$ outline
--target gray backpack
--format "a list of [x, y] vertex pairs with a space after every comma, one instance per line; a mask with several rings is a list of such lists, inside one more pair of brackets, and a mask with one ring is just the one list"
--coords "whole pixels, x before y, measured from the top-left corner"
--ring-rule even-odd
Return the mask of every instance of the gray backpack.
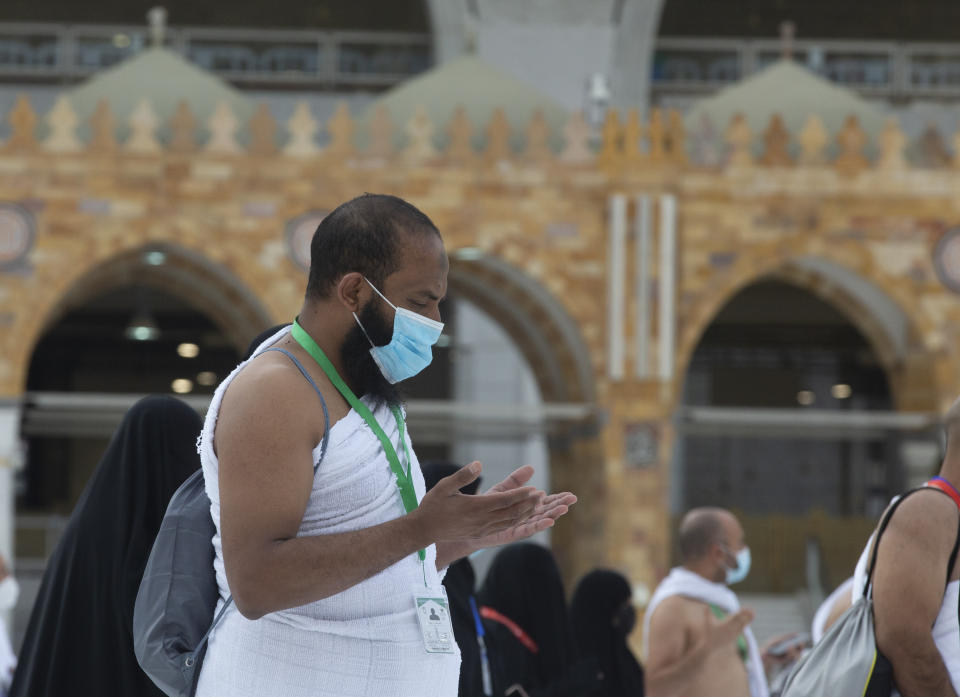
[[[920, 489], [915, 489], [905, 493], [889, 507], [878, 529], [862, 594], [793, 670], [784, 685], [779, 697], [890, 697], [894, 686], [892, 663], [880, 652], [876, 642], [872, 595], [870, 591], [872, 575], [876, 562], [880, 539], [896, 509], [903, 500]], [[960, 530], [948, 563], [947, 578], [948, 583], [960, 543]]]
[[[135, 603], [133, 622], [134, 649], [139, 665], [157, 686], [169, 697], [192, 697], [195, 693], [208, 638], [232, 603], [232, 597], [228, 598], [214, 619], [219, 593], [213, 565], [215, 553], [211, 541], [217, 531], [210, 515], [210, 500], [206, 494], [202, 469], [198, 470], [181, 485], [171, 498], [147, 562]], [[314, 467], [314, 475], [325, 454], [330, 430], [329, 416], [323, 395], [310, 375], [293, 355], [281, 348], [270, 348], [288, 356], [320, 396], [325, 422], [320, 458]]]

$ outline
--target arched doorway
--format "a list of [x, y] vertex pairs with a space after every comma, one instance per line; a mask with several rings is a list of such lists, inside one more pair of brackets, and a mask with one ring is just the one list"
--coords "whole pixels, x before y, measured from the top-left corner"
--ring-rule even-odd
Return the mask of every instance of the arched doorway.
[[202, 412], [218, 382], [235, 366], [250, 340], [272, 322], [257, 300], [229, 273], [196, 254], [171, 245], [151, 245], [118, 255], [81, 276], [49, 311], [41, 334], [34, 343], [25, 375], [20, 434], [24, 447], [24, 466], [16, 473], [14, 537], [17, 571], [23, 590], [13, 624], [14, 640], [19, 642], [42, 572], [63, 527], [125, 411], [144, 394], [175, 394]]
[[[744, 593], [784, 594], [776, 619], [792, 618], [799, 629], [808, 621], [809, 604], [851, 575], [857, 558], [878, 517], [892, 495], [902, 490], [913, 473], [903, 463], [904, 442], [932, 441], [934, 421], [899, 412], [895, 381], [910, 340], [910, 323], [874, 285], [829, 263], [811, 259], [794, 262], [739, 289], [719, 310], [701, 336], [690, 359], [683, 390], [672, 482], [672, 509], [676, 516], [693, 507], [709, 505], [731, 508], [742, 521], [755, 559], [749, 578], [737, 588]], [[805, 602], [797, 604], [795, 593], [804, 592]], [[926, 469], [936, 466], [935, 453], [931, 455]]]
[[687, 435], [684, 451], [683, 508], [714, 504], [721, 498], [724, 505], [753, 513], [804, 514], [816, 508], [833, 515], [874, 515], [885, 506], [890, 493], [900, 489], [903, 478], [892, 452], [878, 440], [868, 440], [874, 453], [869, 462], [884, 471], [869, 474], [872, 483], [867, 490], [857, 485], [868, 475], [863, 470], [865, 453], [855, 450], [852, 443], [821, 430], [777, 427], [778, 438], [752, 435], [763, 429], [747, 421], [751, 410], [802, 410], [809, 414], [824, 411], [890, 411], [894, 407], [888, 378], [870, 343], [842, 313], [802, 288], [779, 280], [763, 280], [746, 287], [727, 303], [704, 333], [690, 363], [684, 390], [685, 406], [743, 411], [744, 427], [732, 425], [722, 429], [692, 419], [685, 431]]

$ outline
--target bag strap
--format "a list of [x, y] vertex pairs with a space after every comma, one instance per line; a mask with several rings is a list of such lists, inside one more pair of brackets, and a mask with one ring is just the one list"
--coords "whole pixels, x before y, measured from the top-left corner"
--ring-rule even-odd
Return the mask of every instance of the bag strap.
[[[886, 529], [894, 512], [908, 496], [922, 490], [936, 490], [949, 495], [938, 486], [923, 486], [906, 492], [890, 505], [883, 517], [875, 539], [865, 582], [861, 597], [866, 598], [872, 579], [872, 575], [876, 564], [881, 536]], [[958, 525], [958, 533], [948, 562], [946, 583], [949, 583], [950, 576], [960, 548], [960, 525]]]
[[[319, 397], [324, 416], [325, 425], [321, 443], [321, 451], [320, 456], [314, 466], [314, 476], [325, 456], [330, 434], [330, 418], [325, 398], [313, 378], [294, 355], [285, 349], [277, 347], [266, 348], [262, 353], [269, 351], [276, 351], [284, 354], [290, 359], [313, 388]], [[219, 623], [227, 610], [232, 604], [232, 594], [225, 602], [219, 613], [215, 617], [211, 625], [200, 640], [194, 650], [186, 658], [185, 665], [190, 668], [195, 661], [197, 656], [206, 643], [210, 635]]]

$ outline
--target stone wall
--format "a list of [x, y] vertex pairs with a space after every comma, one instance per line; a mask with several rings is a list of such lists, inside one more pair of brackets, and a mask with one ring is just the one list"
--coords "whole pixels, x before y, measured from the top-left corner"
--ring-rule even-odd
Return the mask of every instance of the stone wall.
[[[555, 532], [554, 542], [569, 577], [599, 562], [620, 567], [650, 585], [666, 570], [670, 547], [668, 505], [673, 425], [686, 363], [713, 317], [739, 289], [768, 275], [785, 279], [824, 297], [849, 316], [871, 341], [890, 375], [898, 408], [911, 411], [942, 411], [958, 391], [960, 305], [940, 277], [960, 279], [960, 251], [950, 232], [960, 220], [960, 166], [948, 157], [938, 168], [916, 168], [904, 158], [906, 143], [895, 122], [884, 132], [876, 162], [866, 159], [867, 140], [855, 122], [833, 136], [812, 120], [796, 140], [772, 124], [759, 157], [753, 155], [754, 136], [738, 118], [714, 147], [720, 158], [712, 167], [690, 161], [680, 116], [654, 111], [649, 122], [611, 112], [597, 143], [579, 115], [558, 135], [538, 117], [524, 129], [522, 152], [511, 149], [511, 127], [500, 113], [485, 127], [487, 147], [480, 153], [470, 144], [474, 127], [460, 114], [452, 124], [432, 125], [422, 112], [405, 125], [398, 150], [388, 113], [380, 113], [363, 135], [345, 108], [322, 125], [303, 106], [282, 129], [264, 109], [247, 125], [222, 107], [203, 130], [184, 104], [161, 142], [160, 125], [146, 102], [132, 114], [128, 139], [117, 143], [110, 109], [103, 104], [90, 124], [79, 124], [65, 98], [41, 119], [24, 99], [7, 115], [11, 135], [0, 147], [0, 397], [20, 398], [33, 346], [62, 308], [123, 274], [145, 273], [135, 262], [144, 248], [168, 250], [172, 272], [141, 277], [201, 305], [228, 332], [239, 324], [286, 320], [298, 310], [305, 281], [304, 246], [320, 215], [365, 190], [395, 193], [423, 208], [439, 225], [452, 259], [451, 286], [502, 322], [532, 366], [546, 401], [592, 403], [595, 415], [551, 439], [551, 463], [557, 486], [570, 487], [582, 496], [576, 510]], [[638, 296], [627, 291], [622, 311], [628, 371], [611, 378], [609, 305], [611, 296], [610, 198], [623, 194], [627, 199], [626, 283], [633, 284], [638, 274], [635, 228], [641, 199], [651, 201], [652, 254], [645, 262], [651, 284], [657, 284], [664, 195], [676, 201], [676, 270], [675, 367], [665, 380], [655, 371], [637, 378]], [[651, 364], [659, 364], [658, 290], [649, 297]], [[449, 145], [440, 152], [433, 137], [440, 125], [449, 129]]]

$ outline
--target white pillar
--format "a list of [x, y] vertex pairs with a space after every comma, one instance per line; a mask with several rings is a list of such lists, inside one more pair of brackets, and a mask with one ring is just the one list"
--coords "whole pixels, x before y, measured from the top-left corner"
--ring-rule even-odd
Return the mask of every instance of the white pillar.
[[676, 199], [671, 195], [663, 195], [660, 199], [660, 226], [659, 311], [659, 376], [662, 381], [667, 382], [671, 381], [674, 375], [675, 316], [676, 252]]
[[627, 202], [626, 195], [616, 193], [609, 198], [609, 216], [608, 227], [609, 231], [608, 262], [607, 322], [608, 334], [608, 376], [613, 380], [623, 380], [625, 373], [625, 348], [626, 262]]
[[635, 342], [635, 377], [642, 379], [650, 377], [649, 345], [651, 333], [650, 289], [651, 217], [651, 197], [647, 195], [636, 196], [636, 237], [635, 278], [636, 321]]

